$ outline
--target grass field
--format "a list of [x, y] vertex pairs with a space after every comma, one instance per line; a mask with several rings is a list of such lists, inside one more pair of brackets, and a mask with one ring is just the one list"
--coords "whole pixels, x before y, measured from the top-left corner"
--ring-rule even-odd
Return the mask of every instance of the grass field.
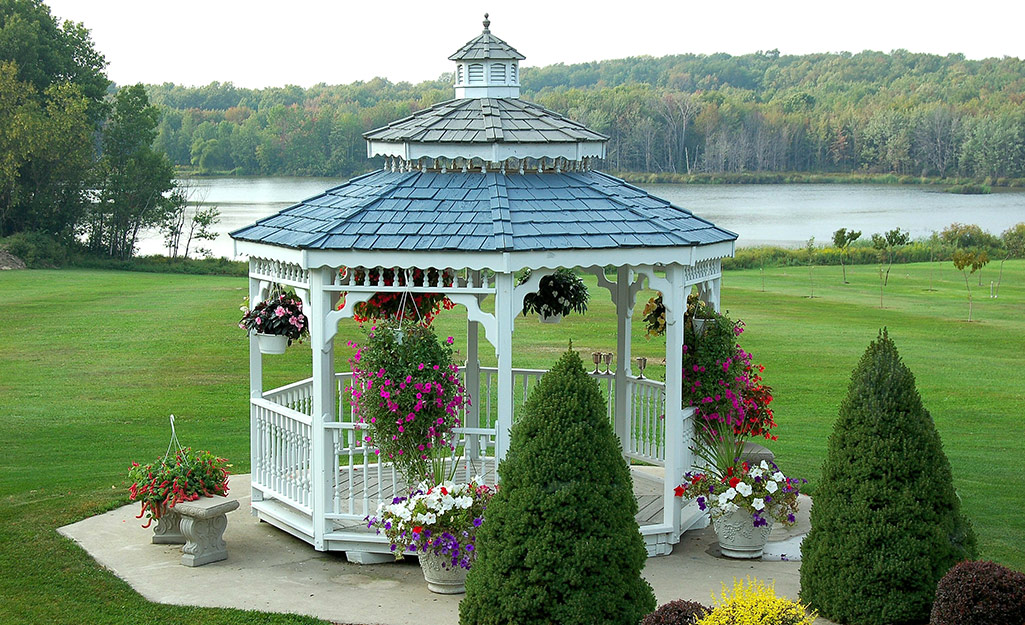
[[[125, 473], [132, 460], [147, 461], [162, 455], [168, 440], [167, 415], [174, 412], [182, 444], [205, 448], [232, 459], [235, 472], [248, 473], [247, 355], [245, 338], [235, 325], [247, 281], [233, 278], [70, 270], [0, 272], [8, 319], [0, 328], [0, 593], [3, 623], [114, 623], [155, 621], [166, 623], [304, 623], [316, 620], [227, 610], [182, 609], [150, 604], [56, 533], [54, 528], [127, 502]], [[1025, 520], [1018, 511], [1025, 494], [1018, 472], [1025, 447], [1019, 429], [1025, 422], [1025, 261], [1007, 262], [998, 299], [976, 286], [975, 322], [968, 324], [964, 279], [947, 263], [894, 266], [880, 309], [877, 269], [863, 266], [848, 269], [850, 284], [840, 285], [840, 267], [784, 268], [726, 273], [722, 307], [748, 325], [741, 343], [766, 367], [765, 380], [775, 388], [779, 441], [772, 446], [786, 472], [809, 478], [813, 489], [849, 374], [867, 345], [885, 325], [917, 379], [919, 390], [941, 433], [964, 507], [976, 526], [983, 557], [1025, 570]], [[606, 292], [594, 289], [588, 315], [572, 316], [555, 326], [539, 324], [535, 318], [517, 320], [514, 365], [547, 368], [571, 339], [582, 352], [615, 349], [613, 309]], [[309, 375], [309, 347], [292, 347], [285, 356], [265, 358], [266, 389]], [[634, 356], [663, 357], [665, 344], [643, 337], [643, 329], [635, 323]], [[464, 325], [458, 310], [439, 316], [438, 330], [462, 343]], [[996, 262], [985, 269], [984, 283], [996, 278]], [[634, 314], [638, 317], [648, 294], [641, 294]], [[493, 353], [485, 349], [481, 361], [493, 364]], [[339, 349], [337, 366], [344, 369], [346, 354]], [[349, 326], [339, 334], [359, 337]]]

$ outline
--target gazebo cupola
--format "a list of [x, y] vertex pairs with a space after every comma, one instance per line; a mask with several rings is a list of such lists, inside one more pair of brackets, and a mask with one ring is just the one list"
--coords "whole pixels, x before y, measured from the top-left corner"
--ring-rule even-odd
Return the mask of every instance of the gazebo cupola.
[[483, 33], [466, 44], [449, 58], [456, 61], [455, 99], [443, 102], [365, 134], [369, 157], [381, 155], [387, 157], [385, 168], [391, 171], [469, 171], [506, 173], [584, 171], [592, 169], [596, 160], [605, 158], [607, 137], [541, 106], [519, 99], [519, 62], [524, 56], [489, 31], [490, 21], [485, 19]]
[[518, 62], [526, 57], [490, 32], [488, 14], [485, 14], [484, 27], [482, 34], [467, 43], [449, 58], [457, 64], [455, 75], [455, 88], [456, 98], [518, 98], [520, 88]]

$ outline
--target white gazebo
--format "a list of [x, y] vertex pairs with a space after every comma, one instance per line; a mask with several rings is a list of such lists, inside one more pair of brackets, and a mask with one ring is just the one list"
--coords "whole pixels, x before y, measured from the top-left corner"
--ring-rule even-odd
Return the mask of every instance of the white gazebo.
[[[250, 301], [264, 299], [275, 285], [295, 287], [310, 321], [313, 377], [271, 390], [262, 389], [262, 356], [253, 337], [250, 344], [252, 506], [259, 517], [323, 550], [345, 551], [352, 561], [375, 562], [392, 559], [386, 538], [366, 528], [364, 517], [406, 487], [388, 463], [378, 463], [362, 444], [345, 390], [351, 373], [334, 371], [334, 346], [341, 318], [352, 317], [353, 307], [380, 292], [443, 293], [467, 312], [467, 338], [464, 380], [473, 401], [456, 432], [464, 476], [497, 476], [497, 463], [508, 451], [509, 433], [524, 395], [545, 371], [513, 368], [512, 338], [525, 294], [535, 291], [541, 278], [562, 267], [593, 273], [616, 305], [616, 370], [597, 374], [608, 399], [608, 414], [628, 459], [665, 470], [634, 471], [641, 508], [638, 518], [650, 555], [668, 554], [683, 532], [708, 522], [704, 514], [674, 496], [673, 489], [692, 464], [693, 410], [681, 408], [681, 374], [686, 296], [695, 286], [701, 299], [718, 309], [722, 258], [733, 255], [736, 235], [623, 181], [591, 169], [605, 155], [606, 137], [519, 97], [519, 52], [491, 33], [485, 16], [484, 31], [449, 58], [456, 62], [456, 97], [366, 134], [369, 156], [385, 155], [386, 168], [352, 180], [233, 233], [237, 253], [249, 255]], [[631, 321], [638, 291], [644, 286], [661, 291], [667, 311], [666, 384], [631, 373]], [[477, 357], [480, 337], [495, 349], [497, 367], [481, 367]], [[436, 270], [437, 282], [422, 285], [411, 279], [414, 268]], [[391, 287], [371, 279], [388, 269], [400, 276]], [[525, 268], [533, 271], [527, 283], [518, 286], [513, 275]], [[491, 296], [493, 313], [480, 307]]]

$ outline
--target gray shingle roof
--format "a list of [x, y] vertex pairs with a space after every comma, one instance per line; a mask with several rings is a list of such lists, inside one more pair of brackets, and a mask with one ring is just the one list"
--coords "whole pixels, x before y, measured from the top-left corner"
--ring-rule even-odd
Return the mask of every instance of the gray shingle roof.
[[486, 27], [482, 34], [468, 42], [448, 58], [453, 61], [468, 60], [498, 59], [503, 60], [522, 60], [526, 58], [505, 42], [492, 34]]
[[392, 142], [457, 143], [574, 143], [584, 141], [606, 141], [608, 137], [538, 105], [515, 98], [467, 98], [446, 101], [364, 134], [367, 140]]
[[352, 180], [230, 234], [235, 239], [303, 249], [509, 251], [599, 249], [630, 247], [672, 247], [709, 244], [736, 240], [734, 234], [623, 181], [600, 172], [527, 174], [408, 172], [378, 171]]

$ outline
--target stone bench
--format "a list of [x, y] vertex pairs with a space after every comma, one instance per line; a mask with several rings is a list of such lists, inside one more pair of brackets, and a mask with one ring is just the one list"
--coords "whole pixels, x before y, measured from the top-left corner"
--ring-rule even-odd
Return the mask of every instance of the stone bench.
[[213, 497], [202, 497], [198, 500], [179, 503], [173, 507], [180, 517], [180, 529], [186, 540], [182, 550], [181, 563], [186, 566], [194, 567], [226, 559], [227, 555], [226, 543], [223, 539], [223, 533], [227, 525], [226, 514], [238, 508], [240, 504], [237, 500], [219, 496]]

